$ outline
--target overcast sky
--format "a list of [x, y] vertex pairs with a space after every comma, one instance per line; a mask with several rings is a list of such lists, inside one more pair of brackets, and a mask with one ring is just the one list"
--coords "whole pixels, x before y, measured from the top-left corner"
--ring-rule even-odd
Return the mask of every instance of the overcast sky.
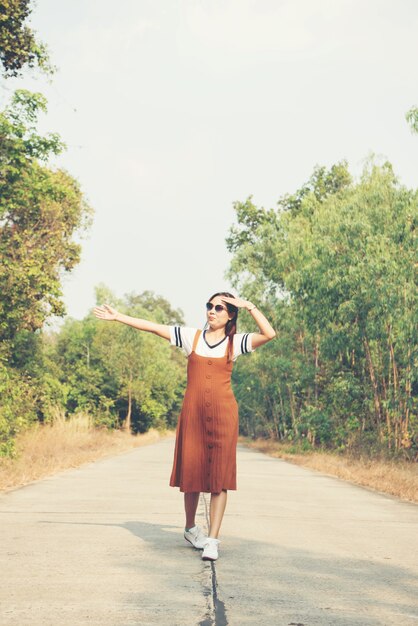
[[81, 319], [94, 305], [94, 286], [103, 282], [118, 295], [153, 290], [184, 311], [187, 324], [200, 326], [204, 321], [204, 304], [210, 294], [229, 286], [224, 277], [229, 261], [224, 240], [234, 220], [233, 202], [252, 196], [256, 204], [273, 208], [281, 195], [292, 192], [309, 178], [316, 163], [328, 166], [345, 158], [356, 175], [371, 152], [389, 158], [402, 182], [411, 187], [417, 186], [418, 137], [412, 135], [405, 121], [405, 112], [418, 101], [417, 65], [418, 53], [418, 2], [412, 0], [58, 0], [38, 0], [31, 19], [40, 39], [47, 43], [58, 71], [51, 86], [42, 78], [8, 81], [1, 91], [2, 105], [15, 85], [42, 91], [49, 99], [49, 113], [41, 128], [59, 132], [69, 147], [59, 163], [78, 179], [95, 212], [93, 226], [83, 244], [82, 262], [65, 281], [65, 300], [69, 315]]

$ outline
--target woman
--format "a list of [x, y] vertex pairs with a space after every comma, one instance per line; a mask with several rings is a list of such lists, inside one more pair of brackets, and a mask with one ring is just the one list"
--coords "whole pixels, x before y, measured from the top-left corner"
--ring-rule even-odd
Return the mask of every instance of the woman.
[[[163, 325], [121, 314], [107, 305], [95, 308], [94, 313], [99, 319], [119, 321], [138, 329], [153, 333], [170, 341], [172, 345], [182, 348], [188, 357], [187, 387], [177, 427], [173, 467], [169, 486], [177, 486], [184, 494], [186, 521], [184, 536], [195, 548], [203, 549], [202, 560], [216, 560], [218, 556], [218, 536], [226, 505], [228, 489], [236, 490], [236, 449], [238, 434], [238, 407], [230, 385], [233, 363], [239, 355], [251, 352], [275, 337], [275, 332], [266, 318], [252, 302], [237, 298], [227, 292], [220, 292], [213, 295], [206, 304], [207, 320], [204, 332], [194, 328]], [[194, 523], [200, 492], [211, 492], [210, 511], [210, 526], [208, 536]], [[241, 307], [248, 310], [259, 328], [259, 333], [236, 334], [238, 311]]]

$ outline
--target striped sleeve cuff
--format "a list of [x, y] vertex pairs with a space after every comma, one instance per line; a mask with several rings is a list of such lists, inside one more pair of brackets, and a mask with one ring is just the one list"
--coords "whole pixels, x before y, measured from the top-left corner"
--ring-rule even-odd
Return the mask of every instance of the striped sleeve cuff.
[[244, 354], [251, 352], [251, 341], [249, 338], [249, 333], [245, 333], [242, 337], [241, 342], [241, 353]]
[[174, 326], [174, 335], [175, 343], [176, 347], [182, 348], [183, 346], [182, 338], [181, 333], [181, 327], [177, 326]]

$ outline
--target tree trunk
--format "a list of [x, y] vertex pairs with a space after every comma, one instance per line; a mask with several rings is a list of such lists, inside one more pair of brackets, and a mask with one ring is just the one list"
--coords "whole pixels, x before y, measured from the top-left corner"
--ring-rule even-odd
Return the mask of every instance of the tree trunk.
[[286, 384], [289, 394], [289, 404], [291, 413], [292, 423], [293, 430], [297, 437], [299, 435], [297, 422], [296, 417], [294, 402], [293, 393], [290, 384]]
[[[281, 411], [281, 419], [279, 419], [279, 425], [280, 439], [283, 439], [286, 435], [287, 432], [286, 415], [283, 399], [281, 391], [279, 385], [278, 390], [278, 392]], [[281, 428], [280, 430], [280, 426], [281, 424]]]
[[373, 363], [369, 343], [366, 335], [364, 338], [364, 343], [366, 354], [366, 358], [369, 370], [370, 379], [372, 384], [373, 391], [374, 403], [375, 418], [379, 431], [380, 436], [381, 434], [381, 423], [382, 419], [381, 414], [381, 404], [378, 391], [378, 386], [375, 374], [375, 369]]
[[389, 403], [388, 388], [390, 390], [390, 377], [387, 388], [385, 378], [383, 374], [382, 379], [383, 392], [383, 396], [385, 403], [385, 413], [387, 429], [388, 441], [388, 446], [390, 450], [392, 446], [392, 427], [390, 419]]
[[400, 401], [399, 386], [399, 376], [395, 356], [393, 343], [391, 337], [391, 327], [390, 323], [387, 327], [389, 349], [390, 355], [390, 367], [393, 378], [393, 396], [396, 415], [395, 424], [396, 435], [395, 438], [395, 448], [398, 449], [401, 447], [401, 442], [403, 438], [402, 415], [401, 416], [402, 410]]
[[129, 379], [128, 390], [128, 411], [125, 419], [124, 426], [124, 430], [129, 433], [131, 432], [131, 426], [132, 404], [132, 378]]
[[405, 393], [404, 410], [404, 414], [402, 438], [401, 443], [403, 448], [409, 448], [412, 446], [409, 431], [410, 407], [410, 401], [412, 393], [411, 374], [411, 347], [409, 343], [408, 350], [408, 364], [406, 369], [405, 380]]
[[317, 335], [315, 339], [314, 356], [315, 363], [314, 384], [314, 388], [315, 406], [317, 406], [318, 402], [318, 381], [319, 359], [319, 335]]

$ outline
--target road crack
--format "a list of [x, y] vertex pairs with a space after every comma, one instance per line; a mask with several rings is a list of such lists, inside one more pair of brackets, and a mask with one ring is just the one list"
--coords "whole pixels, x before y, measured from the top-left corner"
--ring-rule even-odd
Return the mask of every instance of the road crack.
[[[200, 621], [198, 626], [228, 626], [225, 603], [219, 598], [218, 589], [218, 585], [215, 561], [207, 561], [204, 570], [204, 579], [203, 583], [204, 587], [204, 594], [207, 600], [207, 611], [204, 618]], [[209, 515], [209, 506], [205, 494], [201, 494], [201, 500], [203, 500], [204, 512], [207, 528], [210, 526]]]

